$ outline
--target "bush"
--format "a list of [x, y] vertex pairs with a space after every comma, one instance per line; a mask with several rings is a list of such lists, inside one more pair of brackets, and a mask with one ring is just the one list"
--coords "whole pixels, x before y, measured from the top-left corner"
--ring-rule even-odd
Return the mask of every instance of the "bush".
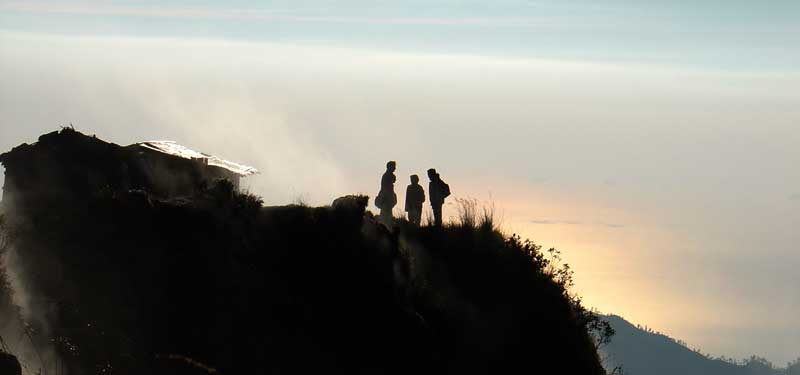
[[93, 201], [85, 213], [75, 208], [40, 207], [19, 239], [17, 248], [29, 269], [44, 269], [53, 263], [59, 264], [59, 273], [28, 273], [26, 282], [42, 299], [57, 301], [51, 333], [70, 373], [90, 372], [111, 364], [117, 373], [180, 373], [181, 362], [168, 358], [186, 358], [223, 373], [351, 373], [358, 372], [407, 373], [413, 371], [449, 373], [490, 373], [524, 369], [545, 373], [599, 374], [603, 371], [587, 329], [592, 322], [568, 292], [570, 271], [555, 265], [538, 245], [497, 231], [492, 212], [467, 203], [461, 221], [442, 227], [414, 227], [401, 219], [393, 232], [364, 214], [365, 198], [355, 196], [328, 207], [263, 207], [259, 197], [233, 192], [228, 184], [221, 181], [187, 199], [163, 201], [128, 196], [142, 192], [121, 193]]
[[479, 206], [479, 200], [472, 198], [455, 198], [457, 205], [458, 216], [455, 222], [450, 224], [456, 226], [466, 229], [478, 229], [486, 231], [492, 231], [497, 230], [495, 218], [495, 208], [493, 202], [486, 206]]

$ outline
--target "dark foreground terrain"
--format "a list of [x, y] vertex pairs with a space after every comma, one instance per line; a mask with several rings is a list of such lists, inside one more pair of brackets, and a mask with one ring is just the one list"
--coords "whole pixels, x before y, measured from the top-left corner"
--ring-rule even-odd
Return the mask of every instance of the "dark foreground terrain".
[[[162, 198], [139, 189], [118, 189], [93, 180], [95, 188], [87, 189], [80, 171], [104, 160], [65, 146], [36, 150], [38, 162], [26, 165], [25, 158], [3, 159], [7, 174], [47, 174], [50, 187], [17, 191], [16, 204], [3, 205], [3, 283], [0, 292], [0, 310], [8, 333], [10, 320], [27, 323], [26, 339], [6, 338], [10, 351], [24, 352], [26, 344], [38, 351], [37, 356], [20, 356], [29, 372], [43, 369], [49, 374], [167, 374], [432, 373], [479, 373], [604, 374], [589, 328], [597, 320], [565, 292], [565, 278], [545, 259], [538, 246], [501, 235], [490, 224], [467, 220], [441, 228], [408, 226], [404, 221], [389, 230], [365, 211], [366, 197], [348, 197], [337, 200], [331, 207], [262, 207], [259, 198], [236, 192], [233, 185], [222, 180], [182, 197]], [[25, 306], [20, 306], [12, 294], [25, 295]], [[68, 168], [69, 174], [52, 172], [53, 168]]]

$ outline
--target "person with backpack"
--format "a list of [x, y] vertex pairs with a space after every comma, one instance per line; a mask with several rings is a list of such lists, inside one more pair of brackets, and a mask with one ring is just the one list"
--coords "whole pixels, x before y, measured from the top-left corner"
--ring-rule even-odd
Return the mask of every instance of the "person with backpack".
[[394, 184], [396, 180], [394, 173], [396, 169], [396, 161], [389, 161], [386, 165], [386, 170], [381, 179], [381, 188], [375, 200], [375, 204], [380, 210], [379, 220], [386, 225], [391, 225], [393, 221], [392, 210], [397, 202], [397, 197], [394, 191]]
[[435, 226], [442, 226], [443, 221], [442, 218], [442, 207], [446, 198], [451, 194], [450, 189], [448, 184], [444, 182], [434, 168], [430, 168], [427, 173], [430, 180], [429, 185], [430, 202], [433, 212]]
[[419, 183], [419, 178], [416, 174], [410, 176], [411, 183], [407, 188], [406, 193], [405, 210], [408, 214], [408, 221], [419, 227], [421, 221], [422, 207], [425, 200], [425, 193], [423, 187]]

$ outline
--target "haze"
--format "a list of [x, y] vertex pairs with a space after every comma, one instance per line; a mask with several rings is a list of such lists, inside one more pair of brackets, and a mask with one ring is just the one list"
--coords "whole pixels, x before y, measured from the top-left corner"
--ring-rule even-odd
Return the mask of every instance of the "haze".
[[273, 3], [256, 9], [240, 3], [222, 6], [201, 2], [178, 2], [165, 9], [148, 2], [0, 2], [0, 147], [3, 151], [72, 122], [76, 129], [121, 144], [164, 138], [261, 169], [261, 174], [244, 182], [270, 205], [299, 201], [322, 205], [341, 195], [360, 192], [375, 196], [385, 160], [397, 160], [400, 192], [409, 175], [436, 166], [457, 196], [495, 203], [505, 229], [562, 250], [576, 273], [576, 290], [588, 305], [654, 328], [712, 354], [739, 358], [759, 354], [781, 365], [800, 355], [800, 233], [800, 93], [798, 6], [796, 2], [674, 2], [670, 5], [635, 2], [499, 2], [490, 9], [475, 2], [390, 5], [361, 2]]

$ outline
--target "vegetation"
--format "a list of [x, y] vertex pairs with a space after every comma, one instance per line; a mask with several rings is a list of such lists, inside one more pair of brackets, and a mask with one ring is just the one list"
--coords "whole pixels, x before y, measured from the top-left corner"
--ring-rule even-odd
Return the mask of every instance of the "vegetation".
[[467, 205], [460, 219], [443, 227], [415, 227], [402, 220], [390, 231], [365, 212], [366, 198], [352, 197], [355, 203], [313, 208], [300, 206], [264, 207], [257, 196], [237, 193], [228, 182], [218, 182], [188, 197], [161, 201], [141, 191], [94, 194], [70, 201], [46, 202], [25, 211], [25, 220], [15, 220], [15, 246], [27, 285], [35, 300], [50, 301], [42, 320], [30, 319], [37, 345], [50, 346], [58, 355], [54, 363], [27, 365], [77, 374], [103, 373], [211, 373], [234, 374], [254, 373], [363, 372], [400, 373], [415, 371], [454, 373], [487, 373], [521, 368], [546, 373], [603, 374], [595, 346], [609, 335], [597, 326], [596, 316], [582, 307], [579, 299], [569, 294], [571, 271], [558, 265], [557, 251], [543, 252], [540, 246], [514, 235], [506, 237], [495, 228], [492, 214]]
[[[512, 254], [523, 254], [527, 257], [525, 261], [530, 263], [535, 271], [542, 274], [556, 284], [560, 289], [563, 297], [571, 302], [575, 314], [579, 323], [593, 338], [597, 349], [610, 342], [611, 338], [614, 334], [613, 328], [599, 314], [584, 307], [579, 296], [570, 292], [574, 285], [573, 278], [574, 273], [567, 263], [563, 263], [559, 250], [552, 248], [542, 251], [542, 246], [536, 244], [528, 238], [524, 240], [515, 233], [506, 238], [506, 245]], [[448, 224], [447, 228], [470, 232], [489, 232], [499, 236], [506, 237], [497, 225], [495, 207], [493, 203], [481, 206], [477, 199], [456, 198], [458, 216], [455, 221]]]
[[442, 227], [415, 227], [402, 220], [389, 229], [364, 210], [370, 200], [363, 196], [345, 196], [322, 208], [300, 204], [266, 208], [259, 197], [238, 191], [222, 171], [189, 160], [147, 152], [136, 146], [121, 147], [68, 129], [41, 136], [36, 144], [21, 145], [0, 156], [6, 170], [5, 200], [4, 243], [14, 260], [1, 268], [14, 278], [1, 292], [6, 301], [23, 301], [17, 331], [29, 340], [9, 343], [29, 373], [65, 374], [338, 373], [504, 373], [518, 370], [545, 373], [603, 374], [596, 348], [611, 335], [569, 290], [572, 274], [553, 249], [543, 252], [539, 245], [498, 231], [492, 208], [479, 208], [476, 201], [462, 200], [460, 218]]

